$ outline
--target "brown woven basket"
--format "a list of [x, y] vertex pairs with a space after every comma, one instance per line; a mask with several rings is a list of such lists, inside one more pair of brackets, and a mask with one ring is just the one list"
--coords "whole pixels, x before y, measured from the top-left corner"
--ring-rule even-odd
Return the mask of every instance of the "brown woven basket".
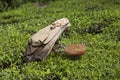
[[66, 46], [65, 51], [66, 55], [71, 56], [78, 56], [82, 55], [86, 52], [86, 48], [85, 45], [81, 44], [70, 44]]

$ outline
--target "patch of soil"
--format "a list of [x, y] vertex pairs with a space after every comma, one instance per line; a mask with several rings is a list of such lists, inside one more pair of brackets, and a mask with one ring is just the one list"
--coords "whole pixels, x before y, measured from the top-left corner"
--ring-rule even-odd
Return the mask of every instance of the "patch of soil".
[[93, 34], [98, 34], [103, 32], [103, 28], [110, 26], [106, 23], [95, 23], [91, 24], [88, 28], [83, 28], [77, 32], [80, 34], [88, 33]]
[[97, 34], [102, 33], [104, 28], [107, 27], [109, 27], [112, 23], [116, 21], [120, 21], [120, 17], [114, 16], [110, 16], [112, 17], [104, 18], [103, 17], [103, 22], [99, 23], [93, 23], [89, 26], [87, 27], [89, 28], [83, 28], [79, 30], [77, 28], [76, 32], [82, 35], [83, 34], [88, 33], [93, 34]]
[[91, 34], [95, 34], [102, 33], [103, 32], [103, 28], [104, 28], [109, 25], [105, 24], [106, 23], [94, 23], [88, 28], [87, 32]]
[[4, 69], [10, 67], [11, 63], [10, 65], [10, 61], [9, 63], [2, 62], [2, 65], [1, 63], [0, 67]]

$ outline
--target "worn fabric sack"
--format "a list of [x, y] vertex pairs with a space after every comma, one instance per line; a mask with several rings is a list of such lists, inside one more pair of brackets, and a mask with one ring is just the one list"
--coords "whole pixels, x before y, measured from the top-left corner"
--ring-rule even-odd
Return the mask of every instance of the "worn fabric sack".
[[26, 62], [37, 61], [46, 59], [47, 55], [48, 56], [52, 49], [55, 43], [59, 37], [70, 25], [69, 20], [67, 18], [63, 18], [61, 19], [60, 19], [54, 22], [50, 25], [49, 25], [46, 27], [40, 30], [29, 39], [27, 48], [25, 54], [24, 52], [23, 61]]

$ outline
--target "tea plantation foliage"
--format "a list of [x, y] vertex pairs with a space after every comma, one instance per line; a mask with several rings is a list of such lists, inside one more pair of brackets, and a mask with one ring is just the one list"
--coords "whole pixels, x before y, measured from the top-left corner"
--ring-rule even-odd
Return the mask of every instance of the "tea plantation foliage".
[[8, 9], [13, 9], [18, 7], [22, 5], [23, 4], [30, 2], [34, 3], [38, 2], [36, 3], [42, 3], [46, 4], [51, 1], [56, 1], [54, 0], [0, 0], [0, 12], [10, 10]]
[[[0, 13], [0, 80], [120, 80], [120, 1], [118, 0], [58, 0], [60, 1], [56, 1], [48, 3], [45, 8], [40, 8], [36, 6], [29, 3], [25, 4], [20, 7], [10, 11]], [[22, 62], [22, 58], [23, 54], [25, 51], [27, 44], [29, 38], [40, 29], [41, 29], [50, 24], [54, 21], [63, 17], [67, 17], [70, 21], [71, 22], [71, 26], [67, 32], [63, 34], [60, 40], [61, 43], [65, 45], [72, 43], [85, 43], [87, 48], [87, 50], [86, 54], [80, 57], [74, 58], [67, 57], [64, 52], [60, 54], [57, 54], [53, 52], [49, 55], [47, 59], [41, 62], [37, 62], [25, 63]]]

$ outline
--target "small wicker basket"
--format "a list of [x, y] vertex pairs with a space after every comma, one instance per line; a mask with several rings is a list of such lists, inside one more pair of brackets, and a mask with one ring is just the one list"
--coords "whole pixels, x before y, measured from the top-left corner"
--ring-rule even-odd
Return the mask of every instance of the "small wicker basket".
[[83, 44], [70, 44], [66, 46], [65, 51], [66, 55], [71, 56], [79, 56], [85, 54], [86, 50], [86, 46]]

